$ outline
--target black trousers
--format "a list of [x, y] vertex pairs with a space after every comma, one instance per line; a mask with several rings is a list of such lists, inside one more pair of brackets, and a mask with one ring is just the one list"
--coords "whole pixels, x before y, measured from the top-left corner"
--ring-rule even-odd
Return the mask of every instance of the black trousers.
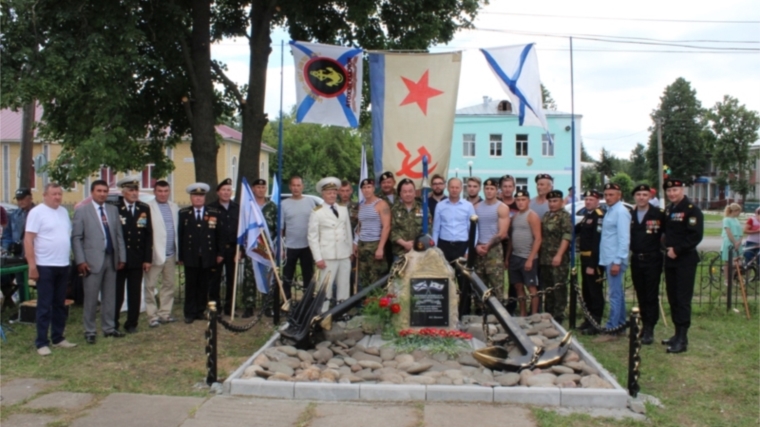
[[[214, 283], [217, 288], [216, 290], [209, 289], [210, 298], [214, 293], [214, 291], [218, 298], [213, 300], [217, 302], [217, 307], [219, 310], [219, 298], [222, 272], [224, 271], [225, 277], [225, 299], [224, 310], [226, 311], [231, 310], [232, 304], [233, 289], [235, 277], [235, 257], [237, 248], [237, 244], [225, 244], [224, 259], [217, 269], [217, 274]], [[242, 285], [238, 282], [238, 286]]]
[[120, 325], [119, 321], [121, 308], [124, 302], [125, 288], [127, 296], [127, 317], [123, 327], [128, 328], [137, 328], [142, 298], [141, 294], [143, 273], [142, 268], [125, 268], [117, 271], [116, 284], [115, 309], [114, 319], [115, 321], [115, 328], [118, 329]]
[[660, 251], [644, 254], [632, 254], [631, 261], [631, 276], [638, 300], [642, 321], [645, 324], [655, 326], [659, 318], [659, 287], [663, 265], [663, 256]]
[[[581, 256], [581, 283], [582, 287], [581, 291], [583, 300], [590, 314], [597, 322], [601, 321], [603, 314], [605, 302], [603, 288], [603, 284], [601, 280], [604, 276], [604, 269], [595, 264], [590, 257]], [[587, 275], [586, 270], [589, 266], [594, 269], [594, 275]]]
[[[472, 298], [472, 290], [466, 278], [457, 273], [457, 277], [456, 277], [459, 289], [459, 307], [458, 305], [459, 316], [467, 315], [471, 314]], [[447, 241], [439, 238], [438, 242], [438, 246], [444, 254], [445, 259], [450, 262], [464, 256], [467, 251], [468, 242], [464, 241], [457, 242]]]
[[690, 328], [691, 310], [691, 305], [693, 296], [697, 265], [699, 261], [699, 256], [696, 250], [679, 255], [676, 260], [668, 258], [665, 263], [665, 276], [667, 297], [671, 308], [671, 317], [674, 325], [687, 328]]
[[[210, 285], [216, 277], [218, 268], [211, 268], [191, 267], [185, 266], [185, 288], [184, 317], [194, 319], [198, 319], [202, 318], [206, 309], [209, 299], [213, 299], [210, 293]], [[218, 292], [216, 296], [218, 300]]]
[[291, 288], [296, 268], [296, 264], [300, 262], [304, 288], [311, 282], [314, 274], [314, 260], [309, 247], [295, 249], [291, 248], [286, 248], [286, 256], [285, 265], [283, 271], [283, 284], [284, 292], [287, 298], [291, 300]]

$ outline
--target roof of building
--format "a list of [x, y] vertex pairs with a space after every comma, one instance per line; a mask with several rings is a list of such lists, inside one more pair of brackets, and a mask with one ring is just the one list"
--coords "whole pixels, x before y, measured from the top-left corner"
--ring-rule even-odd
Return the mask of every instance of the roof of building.
[[[17, 142], [21, 140], [22, 120], [22, 110], [14, 111], [10, 109], [2, 109], [0, 112], [0, 141], [8, 141]], [[215, 128], [217, 133], [224, 139], [240, 143], [242, 139], [242, 133], [226, 125], [217, 125]], [[42, 106], [38, 104], [35, 114], [35, 118], [36, 122], [40, 122], [43, 112]], [[275, 149], [263, 143], [261, 143], [262, 150], [266, 152], [275, 153]], [[35, 129], [35, 138], [37, 135], [37, 129]]]
[[[504, 100], [496, 100], [489, 98], [483, 102], [472, 106], [461, 108], [456, 110], [456, 115], [512, 115], [517, 116], [516, 112], [499, 111], [499, 104]], [[563, 116], [570, 117], [572, 113], [545, 109], [543, 111], [545, 116]], [[582, 117], [581, 115], [576, 113], [575, 117]]]

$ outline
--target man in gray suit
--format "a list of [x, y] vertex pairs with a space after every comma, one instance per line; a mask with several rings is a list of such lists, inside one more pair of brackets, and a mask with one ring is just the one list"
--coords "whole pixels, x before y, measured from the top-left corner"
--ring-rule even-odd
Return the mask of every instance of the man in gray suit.
[[80, 206], [75, 212], [73, 220], [72, 244], [78, 271], [84, 277], [83, 282], [85, 298], [84, 303], [84, 320], [85, 338], [88, 344], [94, 344], [96, 339], [96, 314], [99, 292], [101, 299], [101, 327], [106, 337], [124, 337], [124, 333], [115, 329], [114, 317], [115, 303], [116, 271], [124, 268], [126, 261], [126, 250], [118, 210], [115, 206], [105, 203], [109, 192], [108, 184], [102, 180], [96, 180], [91, 185], [92, 202]]

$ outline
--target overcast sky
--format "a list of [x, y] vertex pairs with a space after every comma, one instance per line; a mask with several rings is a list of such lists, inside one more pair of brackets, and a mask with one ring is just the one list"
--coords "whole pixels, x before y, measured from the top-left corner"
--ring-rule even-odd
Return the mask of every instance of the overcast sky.
[[[477, 48], [530, 43], [536, 43], [541, 79], [556, 101], [559, 110], [569, 112], [571, 107], [569, 38], [552, 36], [573, 36], [575, 111], [582, 116], [582, 139], [588, 151], [596, 158], [602, 147], [626, 159], [637, 142], [647, 143], [651, 122], [649, 115], [657, 106], [665, 87], [681, 76], [690, 82], [703, 106], [712, 106], [726, 94], [733, 96], [752, 110], [760, 111], [760, 8], [759, 0], [685, 1], [642, 0], [635, 2], [537, 0], [530, 2], [491, 0], [490, 5], [483, 8], [475, 22], [476, 29], [459, 32], [448, 46], [435, 46], [433, 52], [464, 50], [457, 108], [481, 103], [484, 95], [497, 99], [506, 97]], [[295, 102], [294, 66], [287, 43], [289, 39], [285, 30], [277, 29], [272, 36], [273, 52], [270, 57], [267, 87], [266, 111], [272, 118], [278, 116], [280, 100], [280, 41], [285, 41], [283, 109], [288, 112]], [[249, 56], [247, 39], [234, 39], [212, 45], [212, 57], [229, 65], [229, 77], [241, 85], [247, 82]], [[640, 38], [647, 43], [668, 43], [701, 47], [697, 49], [677, 46], [604, 42], [581, 39], [581, 37]], [[739, 48], [757, 50], [749, 53], [730, 52], [716, 53], [704, 52], [704, 48]], [[741, 41], [746, 43], [707, 43], [685, 42], [694, 40]], [[754, 23], [723, 23], [714, 21], [754, 21]], [[710, 22], [672, 22], [685, 20]]]

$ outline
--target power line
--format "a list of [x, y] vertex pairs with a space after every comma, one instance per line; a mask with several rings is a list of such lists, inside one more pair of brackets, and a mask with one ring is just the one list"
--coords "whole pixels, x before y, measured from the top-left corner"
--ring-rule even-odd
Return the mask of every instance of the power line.
[[677, 19], [634, 18], [609, 17], [587, 16], [558, 15], [540, 14], [520, 13], [502, 12], [480, 12], [479, 14], [507, 15], [514, 16], [526, 16], [551, 18], [574, 19], [605, 20], [631, 21], [642, 22], [656, 22], [679, 23], [708, 23], [731, 24], [760, 24], [760, 21], [728, 20], [699, 20]]
[[610, 138], [594, 138], [586, 136], [584, 136], [584, 139], [586, 139], [598, 141], [608, 141], [621, 139], [626, 138], [640, 134], [646, 132], [650, 131], [648, 129], [646, 130], [640, 131], [635, 133], [618, 137]]

